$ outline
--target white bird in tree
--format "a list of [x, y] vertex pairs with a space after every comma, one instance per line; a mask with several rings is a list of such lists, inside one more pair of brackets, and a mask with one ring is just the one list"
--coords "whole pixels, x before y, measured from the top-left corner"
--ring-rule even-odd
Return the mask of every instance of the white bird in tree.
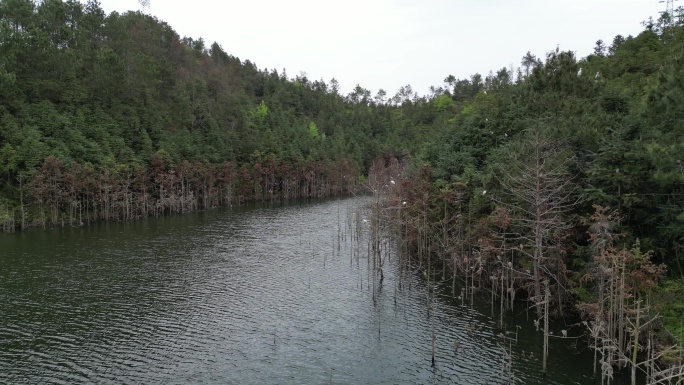
[[581, 66], [579, 70], [577, 73], [577, 75], [578, 77], [582, 76], [583, 70]]

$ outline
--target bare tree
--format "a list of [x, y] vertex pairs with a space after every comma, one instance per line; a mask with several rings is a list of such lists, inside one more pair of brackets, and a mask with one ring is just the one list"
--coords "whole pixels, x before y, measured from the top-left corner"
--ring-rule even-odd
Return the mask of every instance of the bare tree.
[[[642, 253], [638, 242], [631, 250], [614, 248], [613, 241], [622, 235], [614, 230], [619, 219], [617, 212], [601, 206], [594, 206], [595, 212], [587, 221], [594, 256], [589, 272], [581, 281], [586, 284], [592, 284], [596, 294], [595, 301], [581, 304], [577, 307], [589, 318], [590, 323], [585, 323], [592, 333], [594, 350], [601, 353], [602, 381], [611, 380], [614, 366], [631, 366], [631, 383], [636, 384], [636, 370], [642, 370], [647, 376], [649, 383], [662, 383], [663, 378], [675, 379], [678, 373], [674, 366], [663, 370], [659, 368], [657, 361], [663, 353], [657, 354], [650, 338], [648, 340], [648, 353], [645, 361], [639, 362], [639, 351], [643, 349], [642, 343], [645, 335], [651, 336], [653, 332], [652, 323], [660, 318], [649, 305], [651, 292], [665, 272], [665, 265], [654, 265], [650, 260], [651, 253]], [[672, 347], [664, 350], [672, 351], [677, 347]]]
[[512, 222], [516, 225], [520, 244], [520, 253], [532, 258], [532, 281], [535, 306], [539, 320], [543, 317], [543, 308], [542, 304], [544, 295], [541, 284], [545, 276], [556, 281], [559, 287], [565, 284], [564, 269], [560, 257], [558, 241], [572, 225], [566, 215], [578, 204], [572, 177], [569, 171], [569, 167], [573, 159], [569, 157], [562, 144], [540, 130], [533, 130], [508, 148], [510, 157], [497, 171], [501, 189], [501, 195], [492, 194], [495, 203], [509, 209], [512, 215]]

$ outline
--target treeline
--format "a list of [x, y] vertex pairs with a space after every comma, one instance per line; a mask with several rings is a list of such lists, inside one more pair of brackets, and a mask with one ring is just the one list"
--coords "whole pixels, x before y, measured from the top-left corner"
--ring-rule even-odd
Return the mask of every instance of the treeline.
[[[573, 52], [555, 49], [542, 58], [526, 53], [518, 70], [502, 69], [485, 77], [477, 75], [459, 80], [449, 76], [428, 102], [439, 110], [431, 123], [413, 171], [397, 172], [390, 157], [379, 160], [370, 179], [380, 181], [375, 190], [385, 194], [411, 253], [424, 263], [436, 255], [451, 275], [457, 297], [468, 297], [484, 289], [501, 303], [501, 311], [511, 310], [517, 297], [529, 299], [538, 324], [545, 325], [549, 316], [580, 311], [597, 353], [597, 376], [612, 378], [614, 369], [645, 373], [650, 384], [682, 380], [681, 350], [668, 347], [673, 338], [684, 341], [681, 320], [684, 316], [684, 163], [684, 65], [684, 15], [681, 11], [645, 22], [645, 30], [637, 36], [617, 36], [609, 46], [599, 39], [592, 54], [579, 60]], [[401, 184], [388, 184], [403, 176]]]
[[348, 96], [340, 95], [338, 82], [310, 81], [303, 73], [290, 79], [284, 71], [260, 69], [253, 63], [228, 55], [216, 42], [207, 48], [203, 40], [179, 36], [168, 24], [138, 12], [104, 14], [98, 2], [9, 0], [0, 2], [0, 222], [4, 231], [51, 225], [79, 225], [95, 219], [122, 220], [244, 202], [326, 196], [343, 193], [357, 184], [373, 158], [382, 153], [414, 153], [418, 145], [408, 123], [394, 106], [370, 102], [369, 92], [359, 87]]
[[[302, 198], [334, 196], [347, 193], [349, 188], [355, 185], [358, 173], [353, 164], [344, 159], [334, 162], [319, 162], [314, 164], [280, 163], [273, 158], [260, 162], [238, 166], [230, 161], [216, 165], [185, 161], [171, 168], [171, 162], [155, 154], [149, 168], [124, 166], [97, 172], [93, 167], [74, 162], [67, 167], [56, 157], [49, 155], [27, 185], [20, 185], [20, 223], [14, 223], [12, 218], [7, 218], [3, 224], [5, 231], [10, 232], [16, 227], [25, 228], [29, 226], [81, 226], [92, 221], [103, 220], [127, 221], [144, 217], [195, 211], [214, 207], [241, 204], [252, 201], [269, 202], [279, 202]], [[32, 198], [31, 209], [34, 217], [28, 215], [23, 204], [23, 194]]]

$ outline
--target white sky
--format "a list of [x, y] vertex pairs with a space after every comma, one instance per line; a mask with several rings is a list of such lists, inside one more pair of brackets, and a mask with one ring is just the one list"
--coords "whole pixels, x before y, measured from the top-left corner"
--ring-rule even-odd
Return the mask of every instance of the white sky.
[[[430, 86], [442, 86], [444, 78], [451, 74], [459, 78], [467, 78], [477, 72], [485, 76], [490, 70], [519, 65], [521, 58], [528, 50], [542, 58], [559, 44], [562, 50], [573, 50], [580, 58], [590, 54], [597, 40], [602, 39], [609, 46], [616, 34], [635, 35], [643, 30], [641, 23], [650, 16], [656, 19], [665, 6], [656, 0], [355, 0], [338, 1], [306, 0], [212, 1], [208, 0], [150, 0], [151, 5], [146, 11], [169, 24], [181, 37], [204, 38], [208, 48], [215, 40], [230, 54], [256, 64], [259, 69], [286, 69], [290, 79], [304, 71], [310, 80], [324, 79], [328, 83], [333, 76], [339, 81], [342, 93], [347, 94], [358, 83], [374, 95], [381, 87], [392, 97], [401, 86], [409, 84], [421, 95], [427, 94]], [[101, 7], [108, 13], [142, 9], [136, 0], [101, 0]]]

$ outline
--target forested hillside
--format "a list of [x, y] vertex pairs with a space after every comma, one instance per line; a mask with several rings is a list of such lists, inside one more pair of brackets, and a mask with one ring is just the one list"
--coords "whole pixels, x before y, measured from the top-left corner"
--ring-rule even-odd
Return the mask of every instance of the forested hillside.
[[[503, 309], [512, 309], [514, 298], [528, 298], [540, 323], [551, 312], [558, 316], [569, 310], [581, 313], [603, 368], [602, 378], [610, 378], [613, 367], [646, 373], [651, 384], [664, 378], [681, 378], [682, 361], [666, 343], [673, 336], [684, 342], [683, 248], [684, 244], [684, 25], [681, 7], [674, 19], [665, 13], [658, 21], [648, 20], [639, 36], [616, 36], [610, 45], [597, 40], [593, 54], [579, 60], [572, 51], [552, 50], [542, 59], [527, 53], [516, 71], [502, 69], [483, 78], [478, 74], [462, 81], [449, 76], [430, 100], [403, 104], [399, 110], [435, 111], [427, 121], [413, 120], [415, 127], [427, 123], [419, 136], [422, 144], [411, 178], [387, 192], [390, 201], [401, 211], [398, 219], [415, 255], [425, 262], [437, 254], [463, 290], [462, 297], [487, 287]], [[376, 163], [371, 172], [379, 187], [400, 172], [392, 161]], [[655, 370], [649, 365], [667, 356], [669, 369]]]
[[[646, 23], [644, 31], [636, 37], [616, 36], [612, 43], [597, 42], [594, 54], [580, 60], [570, 51], [553, 50], [543, 59], [526, 53], [518, 70], [505, 69], [465, 79], [447, 78], [427, 96], [417, 96], [408, 85], [391, 97], [382, 89], [375, 95], [358, 85], [350, 95], [339, 95], [337, 81], [310, 80], [303, 74], [290, 78], [284, 71], [260, 69], [254, 63], [231, 56], [216, 42], [208, 47], [202, 39], [182, 38], [166, 23], [139, 12], [105, 14], [97, 2], [5, 0], [0, 5], [0, 216], [5, 230], [34, 226], [78, 224], [95, 219], [124, 219], [254, 200], [272, 200], [337, 194], [358, 183], [376, 157], [395, 157], [430, 167], [431, 183], [438, 189], [463, 188], [467, 201], [483, 214], [505, 199], [510, 164], [530, 162], [535, 141], [550, 141], [575, 194], [569, 216], [584, 217], [593, 212], [592, 204], [618, 209], [621, 227], [632, 241], [638, 238], [642, 247], [679, 270], [682, 261], [684, 149], [682, 135], [684, 68], [681, 64], [684, 31], [679, 18], [664, 17]], [[491, 191], [494, 198], [480, 196], [484, 189]]]
[[[447, 106], [433, 125], [434, 135], [427, 140], [421, 154], [423, 162], [430, 166], [432, 180], [438, 188], [449, 190], [459, 186], [476, 212], [483, 214], [498, 206], [520, 206], [525, 187], [563, 185], [560, 191], [569, 193], [563, 206], [568, 219], [584, 217], [594, 212], [593, 205], [613, 208], [619, 212], [619, 227], [628, 237], [620, 241], [629, 244], [639, 238], [642, 248], [654, 251], [659, 261], [668, 261], [681, 272], [684, 225], [684, 101], [682, 92], [684, 69], [681, 62], [684, 30], [661, 21], [648, 26], [638, 37], [616, 37], [610, 46], [598, 41], [594, 54], [578, 61], [573, 52], [554, 50], [541, 60], [527, 53], [517, 74], [512, 74], [504, 69], [481, 81], [476, 75], [469, 80], [454, 81], [444, 95], [433, 99], [430, 103]], [[540, 172], [535, 175], [523, 171], [537, 166]]]
[[[208, 47], [202, 39], [182, 38], [166, 23], [138, 12], [105, 14], [97, 2], [5, 0], [0, 4], [0, 216], [5, 230], [41, 225], [76, 224], [95, 219], [124, 219], [254, 200], [271, 200], [336, 194], [357, 183], [376, 157], [414, 158], [414, 165], [428, 164], [435, 187], [443, 190], [465, 185], [466, 196], [506, 188], [501, 171], [513, 162], [528, 162], [531, 134], [551, 141], [577, 196], [569, 215], [586, 216], [595, 204], [619, 210], [621, 230], [679, 270], [682, 261], [684, 149], [682, 121], [684, 111], [681, 20], [667, 17], [646, 23], [644, 32], [635, 37], [616, 36], [612, 43], [597, 42], [594, 54], [578, 60], [572, 51], [553, 50], [543, 59], [526, 53], [516, 73], [504, 68], [483, 78], [479, 73], [468, 79], [447, 78], [427, 96], [419, 97], [406, 85], [391, 98], [382, 89], [375, 95], [358, 85], [348, 96], [339, 95], [337, 81], [310, 80], [303, 74], [291, 78], [283, 71], [260, 69], [253, 63], [229, 55], [217, 42]], [[478, 197], [479, 210], [484, 213], [495, 201]]]
[[258, 69], [255, 64], [229, 55], [216, 42], [208, 48], [202, 39], [182, 38], [166, 23], [138, 12], [105, 14], [97, 2], [55, 1], [8, 0], [0, 2], [0, 123], [0, 221], [6, 231], [34, 226], [82, 224], [95, 219], [124, 220], [152, 214], [156, 215], [255, 200], [270, 200], [335, 195], [356, 184], [372, 158], [387, 151], [416, 152], [416, 142], [408, 123], [390, 106], [370, 104], [365, 89], [345, 97], [339, 94], [337, 82], [311, 81], [302, 75], [290, 78], [283, 72]]

